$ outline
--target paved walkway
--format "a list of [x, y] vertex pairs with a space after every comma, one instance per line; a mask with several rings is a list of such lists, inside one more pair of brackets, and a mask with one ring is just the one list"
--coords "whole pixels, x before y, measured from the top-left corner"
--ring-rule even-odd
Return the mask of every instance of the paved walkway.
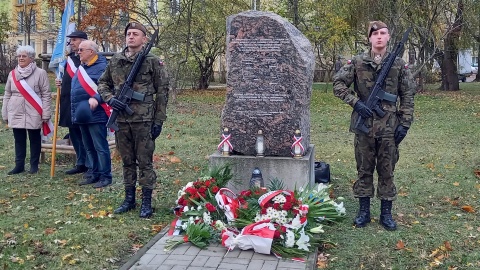
[[255, 253], [251, 250], [243, 251], [237, 248], [225, 255], [227, 249], [220, 245], [211, 245], [205, 249], [200, 249], [188, 243], [183, 244], [168, 252], [164, 251], [166, 240], [173, 237], [167, 235], [167, 228], [165, 228], [133, 256], [120, 270], [212, 270], [216, 269], [221, 270], [233, 269], [238, 270], [305, 270], [312, 270], [316, 269], [316, 253], [312, 253], [307, 259], [306, 263], [288, 260], [278, 259], [272, 255], [266, 255]]

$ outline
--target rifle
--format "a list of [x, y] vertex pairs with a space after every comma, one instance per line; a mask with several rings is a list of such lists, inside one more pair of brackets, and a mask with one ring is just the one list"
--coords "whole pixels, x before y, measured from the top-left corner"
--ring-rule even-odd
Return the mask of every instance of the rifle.
[[[132, 87], [136, 77], [138, 73], [145, 58], [151, 49], [157, 38], [158, 34], [158, 28], [152, 36], [150, 42], [146, 46], [144, 50], [140, 52], [135, 61], [128, 75], [126, 80], [122, 86], [119, 94], [116, 98], [120, 101], [126, 104], [126, 106], [124, 110], [128, 115], [132, 115], [134, 113], [128, 105], [129, 105], [132, 99], [144, 101], [145, 97], [145, 94], [134, 91]], [[116, 131], [119, 129], [115, 122], [120, 112], [114, 108], [111, 114], [106, 125], [107, 128], [110, 128]]]
[[[369, 96], [365, 105], [377, 114], [381, 118], [385, 117], [385, 113], [380, 105], [380, 101], [385, 100], [396, 103], [397, 95], [395, 95], [388, 93], [383, 90], [385, 80], [396, 58], [400, 53], [403, 49], [405, 43], [412, 28], [410, 27], [404, 34], [402, 39], [397, 45], [395, 51], [388, 56], [383, 66]], [[366, 118], [365, 118], [358, 114], [358, 118], [354, 126], [355, 129], [360, 131], [368, 135], [369, 129], [365, 125]]]

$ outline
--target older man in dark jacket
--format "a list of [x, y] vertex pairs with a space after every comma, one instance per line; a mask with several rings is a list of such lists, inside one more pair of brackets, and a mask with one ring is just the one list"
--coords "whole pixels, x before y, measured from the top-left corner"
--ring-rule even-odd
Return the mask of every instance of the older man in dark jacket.
[[81, 62], [72, 80], [71, 104], [72, 108], [72, 122], [79, 125], [82, 135], [83, 142], [87, 153], [87, 164], [92, 165], [88, 169], [88, 174], [80, 185], [97, 183], [93, 187], [98, 188], [109, 186], [112, 182], [111, 167], [111, 158], [110, 151], [107, 139], [107, 130], [105, 126], [111, 111], [110, 107], [102, 101], [97, 92], [97, 83], [98, 79], [106, 68], [107, 62], [105, 57], [97, 54], [98, 47], [93, 41], [87, 40], [80, 43], [78, 52]]
[[86, 155], [85, 149], [82, 140], [81, 132], [78, 125], [73, 124], [71, 121], [71, 87], [72, 79], [80, 63], [79, 55], [77, 54], [79, 45], [81, 42], [87, 39], [87, 33], [80, 31], [74, 31], [66, 37], [70, 38], [69, 44], [71, 52], [67, 58], [64, 74], [62, 78], [56, 80], [56, 86], [61, 88], [60, 101], [59, 126], [68, 128], [70, 140], [74, 148], [76, 155], [76, 163], [75, 167], [65, 172], [65, 173], [70, 175], [75, 174], [87, 172]]

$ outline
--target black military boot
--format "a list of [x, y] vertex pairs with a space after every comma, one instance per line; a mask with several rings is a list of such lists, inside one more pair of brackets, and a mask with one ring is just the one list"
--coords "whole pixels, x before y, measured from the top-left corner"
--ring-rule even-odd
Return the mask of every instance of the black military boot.
[[151, 206], [152, 192], [154, 190], [146, 188], [142, 188], [142, 203], [141, 207], [140, 214], [139, 216], [142, 218], [149, 218], [153, 213], [153, 211]]
[[123, 202], [114, 212], [114, 214], [119, 214], [124, 213], [136, 208], [135, 197], [135, 191], [136, 191], [135, 187], [125, 187], [125, 198]]
[[359, 205], [360, 207], [357, 216], [354, 221], [354, 226], [358, 228], [365, 227], [371, 221], [370, 214], [370, 197], [360, 197], [359, 200]]
[[381, 203], [381, 209], [380, 222], [383, 227], [387, 230], [391, 231], [396, 230], [397, 225], [396, 224], [393, 218], [391, 213], [392, 205], [392, 201], [382, 200]]

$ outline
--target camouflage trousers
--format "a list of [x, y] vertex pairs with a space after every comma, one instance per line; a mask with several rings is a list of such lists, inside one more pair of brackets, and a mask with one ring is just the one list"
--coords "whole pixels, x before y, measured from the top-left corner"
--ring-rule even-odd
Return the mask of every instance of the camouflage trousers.
[[125, 187], [135, 187], [137, 180], [137, 166], [139, 171], [138, 173], [139, 185], [144, 188], [152, 189], [155, 187], [156, 179], [156, 175], [153, 169], [153, 155], [155, 148], [155, 142], [152, 140], [151, 131], [152, 122], [136, 122], [134, 123], [117, 123], [119, 130], [115, 132], [116, 147], [122, 159], [123, 167], [123, 180]]
[[374, 197], [374, 179], [373, 175], [375, 168], [378, 174], [377, 197], [382, 200], [395, 200], [397, 193], [394, 181], [394, 172], [395, 166], [399, 158], [398, 148], [395, 144], [393, 136], [391, 137], [385, 137], [375, 138], [360, 134], [356, 134], [354, 141], [355, 156], [357, 167], [358, 178], [353, 186], [353, 192], [355, 197]]

